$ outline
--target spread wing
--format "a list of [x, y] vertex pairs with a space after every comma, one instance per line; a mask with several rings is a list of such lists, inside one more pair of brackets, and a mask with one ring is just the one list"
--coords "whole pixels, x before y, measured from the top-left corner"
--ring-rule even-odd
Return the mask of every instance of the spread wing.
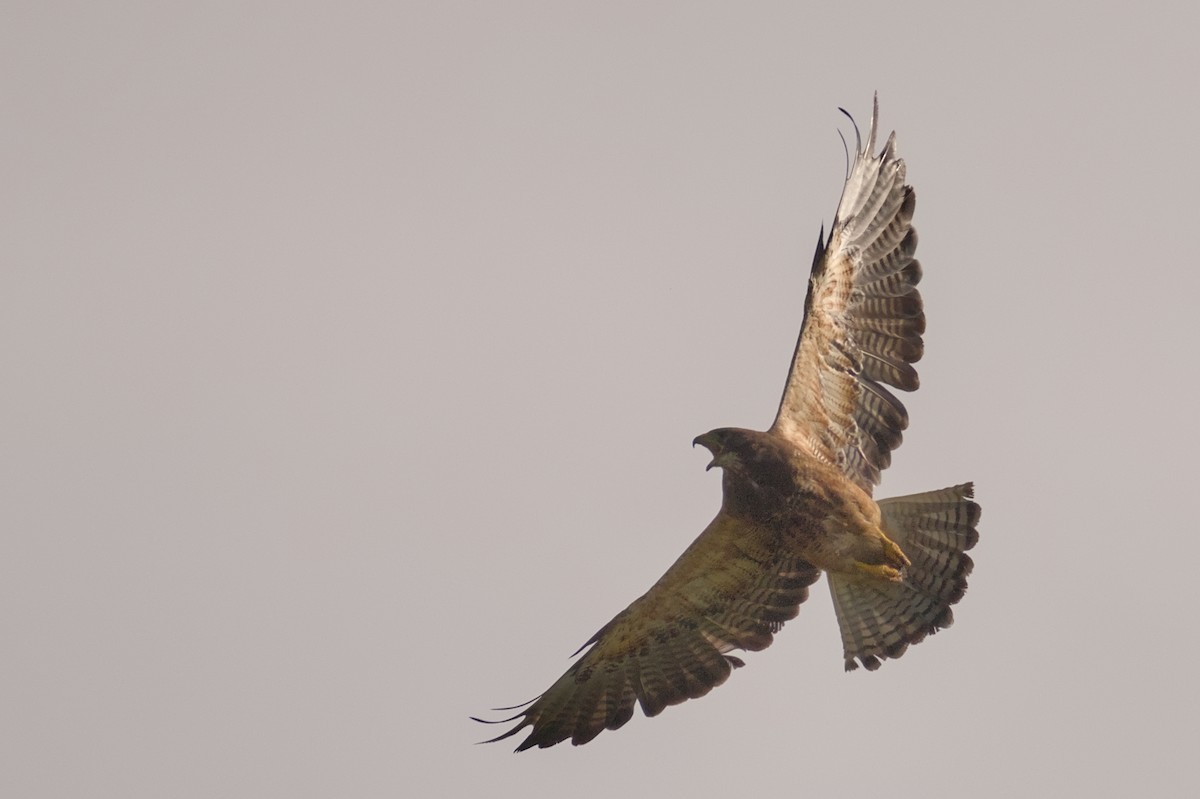
[[592, 647], [545, 692], [510, 718], [492, 723], [518, 722], [516, 726], [489, 742], [506, 739], [526, 727], [533, 728], [516, 751], [553, 745], [569, 738], [575, 746], [588, 742], [605, 729], [618, 729], [632, 717], [636, 701], [647, 716], [654, 717], [666, 707], [704, 695], [727, 679], [733, 668], [743, 665], [741, 660], [726, 653], [736, 649], [756, 651], [766, 648], [785, 621], [795, 617], [819, 571], [804, 560], [782, 556], [772, 533], [730, 516], [723, 509], [658, 582], [594, 635], [582, 648]]
[[922, 357], [925, 320], [917, 285], [922, 273], [914, 254], [918, 240], [911, 224], [916, 197], [905, 181], [905, 163], [896, 156], [894, 132], [878, 155], [873, 155], [877, 135], [878, 103], [876, 99], [866, 144], [860, 141], [827, 241], [818, 241], [806, 300], [804, 320], [778, 413], [771, 430], [838, 468], [870, 494], [909, 423], [905, 408], [886, 386], [912, 391], [918, 387], [918, 374], [912, 365]]

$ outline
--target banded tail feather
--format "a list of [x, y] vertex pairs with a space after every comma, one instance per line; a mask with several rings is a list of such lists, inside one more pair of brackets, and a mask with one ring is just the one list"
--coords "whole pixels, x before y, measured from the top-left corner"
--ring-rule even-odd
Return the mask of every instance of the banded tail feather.
[[890, 582], [859, 575], [829, 574], [829, 583], [842, 637], [847, 672], [861, 665], [870, 670], [878, 669], [883, 659], [900, 657], [909, 646], [954, 623], [951, 607], [963, 597], [974, 564], [967, 552], [979, 541], [976, 526], [980, 517], [980, 506], [973, 501], [973, 484], [968, 483], [945, 489], [879, 500], [885, 534], [900, 546], [911, 562], [900, 582]]

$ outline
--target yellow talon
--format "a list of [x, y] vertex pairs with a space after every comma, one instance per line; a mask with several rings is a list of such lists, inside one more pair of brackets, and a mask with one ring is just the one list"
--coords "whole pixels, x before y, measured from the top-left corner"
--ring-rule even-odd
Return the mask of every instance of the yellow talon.
[[870, 564], [855, 560], [854, 565], [857, 570], [870, 576], [895, 582], [900, 582], [902, 578], [901, 572], [897, 569], [891, 566], [884, 564]]
[[897, 544], [896, 544], [885, 536], [883, 538], [885, 550], [886, 558], [889, 562], [901, 564], [905, 567], [911, 565], [911, 562]]

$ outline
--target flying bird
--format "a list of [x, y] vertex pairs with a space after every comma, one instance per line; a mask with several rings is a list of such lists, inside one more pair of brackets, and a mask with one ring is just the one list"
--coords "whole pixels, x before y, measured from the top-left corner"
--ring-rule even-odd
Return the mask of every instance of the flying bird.
[[965, 593], [980, 512], [971, 483], [913, 495], [876, 500], [871, 495], [909, 423], [905, 407], [887, 386], [909, 392], [919, 387], [914, 363], [923, 356], [924, 309], [917, 287], [923, 271], [914, 256], [918, 239], [911, 223], [916, 199], [891, 135], [877, 155], [878, 98], [865, 144], [856, 130], [856, 150], [827, 239], [822, 228], [813, 262], [800, 334], [775, 420], [767, 432], [721, 427], [694, 438], [713, 455], [707, 468], [721, 467], [723, 498], [718, 515], [655, 584], [584, 643], [585, 654], [539, 697], [514, 708], [516, 715], [492, 723], [518, 723], [489, 744], [531, 728], [516, 751], [570, 741], [577, 746], [630, 721], [637, 703], [648, 718], [723, 683], [744, 662], [730, 652], [764, 650], [787, 620], [793, 619], [822, 571], [826, 573], [840, 629], [846, 670], [874, 669], [953, 621], [951, 608]]

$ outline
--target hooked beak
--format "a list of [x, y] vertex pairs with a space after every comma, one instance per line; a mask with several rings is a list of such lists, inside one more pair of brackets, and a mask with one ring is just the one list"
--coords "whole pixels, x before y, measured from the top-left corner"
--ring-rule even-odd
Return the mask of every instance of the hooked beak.
[[717, 460], [714, 447], [716, 443], [711, 433], [705, 433], [695, 438], [692, 443], [694, 448], [698, 443], [703, 446], [715, 455], [706, 467], [706, 471], [711, 470], [716, 464]]

